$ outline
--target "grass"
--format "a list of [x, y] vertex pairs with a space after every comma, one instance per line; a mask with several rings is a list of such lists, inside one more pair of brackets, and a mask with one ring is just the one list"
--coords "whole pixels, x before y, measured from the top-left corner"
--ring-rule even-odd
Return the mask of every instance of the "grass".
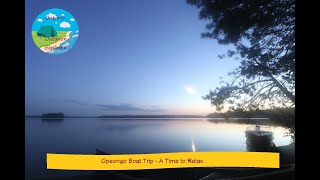
[[[40, 48], [46, 46], [47, 46], [54, 43], [58, 41], [59, 40], [50, 41], [44, 39], [46, 39], [45, 37], [41, 37], [37, 35], [37, 31], [32, 31], [32, 36], [34, 41], [38, 48]], [[69, 31], [57, 31], [57, 35], [56, 38], [62, 38], [66, 36], [66, 33]]]

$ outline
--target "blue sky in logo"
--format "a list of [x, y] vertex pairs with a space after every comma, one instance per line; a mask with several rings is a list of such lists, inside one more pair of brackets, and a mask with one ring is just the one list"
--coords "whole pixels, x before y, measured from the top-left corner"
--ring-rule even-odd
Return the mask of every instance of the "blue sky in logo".
[[[64, 10], [56, 8], [52, 8], [54, 9], [49, 9], [43, 12], [36, 17], [33, 24], [32, 29], [34, 31], [38, 31], [41, 26], [47, 26], [52, 25], [56, 31], [76, 31], [79, 29], [78, 26], [76, 19], [68, 12]], [[53, 18], [57, 17], [59, 19], [46, 19], [47, 16]]]

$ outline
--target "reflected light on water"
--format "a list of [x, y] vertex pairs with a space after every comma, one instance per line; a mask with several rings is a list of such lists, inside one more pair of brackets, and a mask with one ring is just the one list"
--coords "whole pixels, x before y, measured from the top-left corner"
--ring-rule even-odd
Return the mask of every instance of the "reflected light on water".
[[[96, 147], [112, 154], [135, 154], [154, 153], [177, 152], [197, 152], [220, 151], [239, 151], [243, 152], [248, 151], [246, 142], [245, 131], [247, 127], [255, 124], [240, 123], [229, 121], [219, 121], [203, 119], [118, 119], [109, 119], [103, 120], [99, 118], [69, 118], [62, 121], [43, 121], [39, 118], [27, 118], [25, 122], [25, 152], [25, 162], [26, 179], [34, 179], [51, 178], [85, 174], [91, 173], [88, 171], [67, 171], [48, 171], [46, 167], [46, 157], [40, 154], [44, 155], [48, 152], [56, 153], [89, 154], [95, 154]], [[277, 147], [290, 144], [291, 137], [285, 136], [286, 128], [278, 126], [271, 126], [274, 133], [274, 143]]]
[[192, 138], [192, 149], [194, 153], [195, 151], [195, 146]]

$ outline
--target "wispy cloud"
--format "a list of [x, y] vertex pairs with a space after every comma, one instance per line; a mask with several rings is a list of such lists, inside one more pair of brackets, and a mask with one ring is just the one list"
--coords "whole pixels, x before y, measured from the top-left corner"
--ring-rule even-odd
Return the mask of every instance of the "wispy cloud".
[[51, 13], [50, 13], [45, 16], [48, 18], [54, 19], [58, 17], [55, 15], [56, 14]]
[[73, 99], [67, 99], [69, 100], [65, 100], [64, 102], [71, 103], [79, 105], [88, 105], [88, 103], [86, 102]]
[[138, 107], [128, 104], [113, 105], [111, 104], [97, 104], [95, 105], [103, 110], [112, 111], [136, 111], [153, 112], [160, 112], [165, 111], [164, 109], [156, 108], [152, 106], [148, 106], [151, 108], [142, 108]]
[[65, 22], [60, 23], [60, 27], [63, 28], [70, 28], [71, 26], [69, 23], [64, 21]]

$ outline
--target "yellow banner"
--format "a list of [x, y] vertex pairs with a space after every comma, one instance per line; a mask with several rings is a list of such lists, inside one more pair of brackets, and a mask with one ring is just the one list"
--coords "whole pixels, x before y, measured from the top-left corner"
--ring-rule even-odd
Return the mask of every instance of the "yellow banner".
[[47, 153], [47, 169], [74, 170], [128, 170], [151, 169], [176, 168], [201, 167], [248, 167], [271, 168], [279, 168], [279, 153], [263, 152], [179, 152], [175, 153], [144, 154], [109, 155], [94, 155], [72, 154], [55, 154]]

